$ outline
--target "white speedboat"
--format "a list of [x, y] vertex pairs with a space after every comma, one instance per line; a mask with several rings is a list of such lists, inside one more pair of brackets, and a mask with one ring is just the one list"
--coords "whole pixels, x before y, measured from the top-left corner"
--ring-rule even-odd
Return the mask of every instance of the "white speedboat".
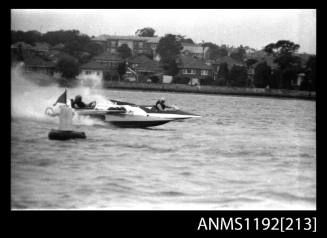
[[74, 110], [78, 115], [83, 116], [88, 116], [98, 118], [117, 126], [124, 127], [149, 127], [161, 125], [172, 121], [200, 117], [199, 115], [194, 114], [183, 111], [175, 107], [168, 107], [163, 111], [157, 110], [154, 106], [142, 105], [138, 105], [126, 102], [119, 101], [115, 100], [109, 100], [105, 103], [94, 103], [91, 107], [82, 109], [74, 108]]

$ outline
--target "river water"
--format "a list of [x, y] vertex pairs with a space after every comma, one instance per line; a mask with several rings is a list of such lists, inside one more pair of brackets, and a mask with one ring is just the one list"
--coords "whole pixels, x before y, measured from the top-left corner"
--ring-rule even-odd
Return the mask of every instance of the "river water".
[[[12, 96], [11, 143], [11, 200], [13, 209], [176, 209], [180, 210], [189, 209], [231, 210], [238, 209], [252, 210], [297, 209], [316, 209], [316, 138], [315, 101], [253, 97], [191, 94], [99, 89], [87, 92], [114, 99], [118, 99], [141, 104], [150, 104], [163, 95], [168, 104], [175, 104], [184, 110], [198, 114], [203, 117], [177, 122], [173, 122], [149, 129], [117, 128], [112, 126], [94, 123], [89, 120], [75, 123], [77, 130], [86, 132], [87, 140], [55, 141], [48, 139], [48, 132], [58, 126], [56, 120], [48, 120], [39, 114], [27, 113], [36, 110], [23, 105], [21, 95]], [[54, 96], [47, 93], [35, 95], [39, 101], [54, 102], [63, 90], [56, 89]], [[25, 113], [17, 113], [19, 105], [21, 101], [20, 111]], [[33, 98], [32, 94], [25, 97]]]

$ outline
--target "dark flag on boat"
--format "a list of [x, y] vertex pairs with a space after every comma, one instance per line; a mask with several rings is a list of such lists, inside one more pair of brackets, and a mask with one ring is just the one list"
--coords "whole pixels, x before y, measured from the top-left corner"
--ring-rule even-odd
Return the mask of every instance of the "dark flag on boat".
[[53, 105], [54, 106], [56, 106], [57, 103], [62, 103], [66, 104], [67, 98], [67, 89], [65, 89], [65, 91], [57, 100]]

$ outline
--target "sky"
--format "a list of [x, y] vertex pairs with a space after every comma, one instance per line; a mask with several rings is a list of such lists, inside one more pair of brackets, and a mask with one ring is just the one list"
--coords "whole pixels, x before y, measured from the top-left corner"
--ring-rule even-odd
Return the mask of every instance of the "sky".
[[187, 37], [198, 43], [203, 41], [210, 42], [220, 45], [224, 44], [236, 47], [240, 45], [247, 46], [260, 50], [267, 44], [276, 42], [279, 40], [289, 40], [300, 45], [299, 52], [304, 52], [312, 54], [316, 54], [316, 9], [310, 9], [200, 9], [88, 9], [11, 9], [11, 29], [27, 31], [30, 30], [37, 30], [43, 33], [50, 31], [75, 29], [90, 36], [97, 36], [102, 34], [117, 35], [134, 35], [137, 29], [148, 27], [155, 29], [155, 34], [159, 36], [163, 36], [168, 33], [185, 35]]

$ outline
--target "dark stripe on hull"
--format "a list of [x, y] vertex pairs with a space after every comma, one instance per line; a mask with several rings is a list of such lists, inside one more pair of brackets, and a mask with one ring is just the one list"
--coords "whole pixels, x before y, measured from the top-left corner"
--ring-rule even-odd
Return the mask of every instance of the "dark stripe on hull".
[[[163, 111], [156, 110], [156, 109], [152, 107], [151, 109], [147, 108], [148, 107], [150, 106], [138, 106], [146, 112], [148, 113], [152, 113], [169, 114], [186, 115], [186, 116], [189, 115], [193, 116], [197, 116], [199, 115], [187, 112], [180, 110], [175, 110], [167, 109]], [[185, 119], [188, 118], [190, 117], [185, 117]]]
[[115, 121], [107, 122], [118, 127], [129, 128], [141, 128], [152, 127], [162, 125], [167, 123], [170, 121], [165, 120], [161, 121]]

